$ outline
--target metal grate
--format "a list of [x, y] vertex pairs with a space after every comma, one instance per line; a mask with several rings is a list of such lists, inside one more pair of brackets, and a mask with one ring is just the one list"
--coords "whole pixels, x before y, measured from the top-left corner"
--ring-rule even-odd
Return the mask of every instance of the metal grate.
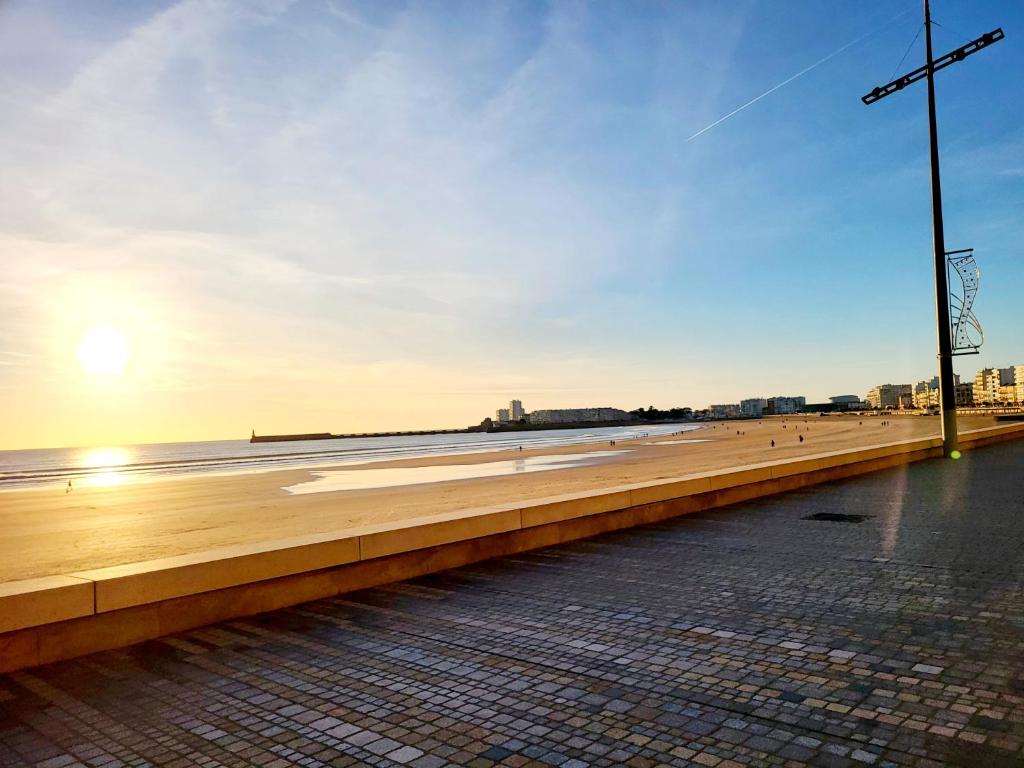
[[837, 513], [816, 513], [803, 518], [806, 520], [811, 520], [831, 522], [854, 523], [860, 523], [872, 516], [866, 515], [849, 514]]

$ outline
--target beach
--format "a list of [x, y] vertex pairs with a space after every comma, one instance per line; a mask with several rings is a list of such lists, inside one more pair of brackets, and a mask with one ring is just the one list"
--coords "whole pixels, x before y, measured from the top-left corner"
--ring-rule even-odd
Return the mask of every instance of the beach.
[[[444, 513], [525, 502], [546, 497], [677, 477], [692, 473], [938, 435], [940, 423], [936, 417], [793, 416], [750, 421], [716, 422], [694, 432], [601, 443], [381, 461], [340, 468], [285, 469], [247, 474], [206, 475], [121, 484], [76, 488], [70, 493], [52, 487], [0, 493], [0, 581], [25, 579], [184, 554], [237, 544], [267, 541]], [[363, 488], [354, 473], [370, 471], [372, 477], [401, 478], [403, 484]], [[317, 492], [311, 484], [325, 477], [342, 478], [355, 489]], [[991, 416], [961, 417], [961, 431], [993, 425]], [[551, 457], [577, 457], [574, 465], [551, 464]], [[543, 462], [536, 471], [518, 471], [537, 459]], [[462, 479], [437, 481], [451, 473]]]

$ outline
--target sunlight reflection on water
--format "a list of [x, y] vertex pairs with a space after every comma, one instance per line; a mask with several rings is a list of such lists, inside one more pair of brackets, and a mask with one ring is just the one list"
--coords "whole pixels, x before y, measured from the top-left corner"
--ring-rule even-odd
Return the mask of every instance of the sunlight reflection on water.
[[289, 493], [296, 494], [357, 490], [499, 476], [584, 466], [602, 458], [620, 455], [631, 451], [621, 450], [617, 451], [596, 451], [584, 453], [543, 456], [475, 464], [437, 465], [416, 467], [340, 470], [314, 472], [315, 479], [282, 488]]
[[133, 453], [128, 449], [121, 447], [86, 448], [76, 459], [76, 464], [80, 469], [97, 470], [79, 479], [77, 483], [87, 487], [109, 487], [119, 485], [126, 479], [118, 469], [131, 463], [133, 459]]

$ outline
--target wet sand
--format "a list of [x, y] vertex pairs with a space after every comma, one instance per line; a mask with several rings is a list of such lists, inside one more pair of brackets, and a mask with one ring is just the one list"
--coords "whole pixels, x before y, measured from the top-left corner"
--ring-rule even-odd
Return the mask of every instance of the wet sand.
[[[481, 464], [532, 457], [616, 451], [616, 455], [596, 457], [593, 464], [532, 472], [384, 488], [293, 494], [283, 488], [312, 481], [328, 468], [280, 470], [250, 474], [181, 478], [92, 488], [80, 487], [66, 495], [62, 488], [0, 492], [0, 582], [172, 556], [236, 544], [257, 542], [500, 504], [525, 502], [543, 497], [674, 477], [696, 472], [935, 435], [940, 431], [937, 417], [894, 417], [886, 427], [879, 418], [835, 417], [808, 417], [708, 424], [705, 429], [678, 436], [618, 441], [614, 448], [604, 444], [410, 459], [344, 467], [345, 471]], [[993, 418], [980, 416], [960, 418], [961, 430], [993, 425]], [[700, 439], [708, 442], [679, 442]]]

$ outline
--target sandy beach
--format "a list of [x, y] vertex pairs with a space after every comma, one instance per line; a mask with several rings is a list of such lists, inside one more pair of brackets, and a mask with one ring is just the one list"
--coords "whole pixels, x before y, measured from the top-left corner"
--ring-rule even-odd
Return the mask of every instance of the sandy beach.
[[[153, 559], [241, 543], [250, 543], [476, 508], [679, 476], [690, 473], [934, 435], [940, 431], [937, 417], [893, 417], [887, 426], [878, 418], [808, 416], [709, 424], [704, 429], [686, 434], [591, 445], [410, 459], [344, 467], [345, 472], [458, 465], [460, 474], [467, 474], [466, 466], [528, 458], [602, 452], [591, 464], [533, 472], [388, 487], [295, 494], [283, 489], [316, 480], [327, 468], [279, 470], [259, 473], [170, 479], [93, 488], [20, 490], [0, 493], [0, 582]], [[993, 419], [981, 416], [960, 418], [961, 430], [990, 426]]]

